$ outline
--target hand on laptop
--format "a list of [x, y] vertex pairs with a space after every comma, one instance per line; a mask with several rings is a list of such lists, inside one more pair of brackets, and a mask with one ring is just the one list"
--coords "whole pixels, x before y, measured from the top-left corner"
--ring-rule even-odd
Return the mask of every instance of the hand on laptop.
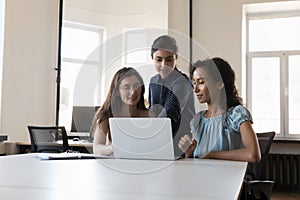
[[189, 135], [184, 135], [186, 136], [183, 136], [180, 140], [178, 144], [179, 149], [183, 151], [184, 153], [185, 151], [185, 156], [186, 158], [191, 157], [193, 157], [193, 153], [196, 147], [197, 142], [190, 137]]

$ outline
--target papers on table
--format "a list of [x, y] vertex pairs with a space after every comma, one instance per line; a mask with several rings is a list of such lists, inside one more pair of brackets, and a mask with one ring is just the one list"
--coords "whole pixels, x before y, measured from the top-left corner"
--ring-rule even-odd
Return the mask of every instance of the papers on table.
[[40, 160], [60, 160], [77, 159], [107, 159], [114, 158], [111, 156], [104, 156], [92, 154], [84, 153], [79, 153], [76, 152], [72, 153], [39, 153], [34, 156], [36, 158]]

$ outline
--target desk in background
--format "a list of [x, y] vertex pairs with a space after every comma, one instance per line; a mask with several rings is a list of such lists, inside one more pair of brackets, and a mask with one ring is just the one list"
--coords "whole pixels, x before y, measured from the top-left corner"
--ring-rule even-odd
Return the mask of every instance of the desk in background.
[[82, 140], [89, 140], [90, 138], [90, 133], [88, 132], [67, 132], [67, 136], [69, 139], [78, 138]]
[[[68, 140], [69, 145], [71, 149], [71, 150], [78, 151], [82, 153], [92, 153], [93, 151], [93, 143], [86, 141], [83, 140], [79, 141]], [[28, 153], [29, 153], [31, 149], [31, 145], [30, 142], [16, 142], [17, 152], [21, 154]]]
[[247, 166], [246, 162], [227, 161], [204, 159], [187, 159], [175, 161], [160, 161], [117, 159], [112, 159], [66, 160], [61, 160], [43, 161], [33, 158], [34, 154], [17, 155], [0, 157], [0, 168], [2, 172], [0, 183], [0, 199], [44, 200], [57, 199], [83, 199], [96, 200], [100, 199], [111, 200], [153, 199], [176, 200], [188, 199], [207, 200], [233, 200], [238, 198], [239, 193]]
[[[93, 144], [87, 140], [91, 139], [90, 138], [90, 133], [88, 132], [67, 132], [69, 147], [70, 145], [71, 150], [78, 151], [82, 153], [92, 153], [93, 151]], [[30, 142], [16, 142], [17, 152], [21, 154], [28, 153], [29, 153], [31, 149]], [[81, 140], [79, 141], [73, 141], [74, 138], [78, 138]]]

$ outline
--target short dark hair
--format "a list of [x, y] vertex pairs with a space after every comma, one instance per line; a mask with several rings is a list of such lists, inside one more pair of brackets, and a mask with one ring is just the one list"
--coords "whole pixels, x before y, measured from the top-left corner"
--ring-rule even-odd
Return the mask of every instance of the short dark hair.
[[177, 43], [176, 45], [176, 40], [174, 38], [167, 35], [163, 35], [154, 40], [154, 41], [151, 48], [151, 56], [153, 59], [153, 54], [158, 50], [164, 50], [169, 51], [175, 54], [177, 59], [178, 50]]

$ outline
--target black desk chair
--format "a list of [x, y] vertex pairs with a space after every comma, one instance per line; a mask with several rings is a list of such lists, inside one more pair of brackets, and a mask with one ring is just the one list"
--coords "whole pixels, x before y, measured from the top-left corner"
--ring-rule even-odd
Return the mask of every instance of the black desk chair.
[[267, 132], [263, 133], [257, 133], [257, 136], [260, 148], [261, 154], [261, 159], [259, 163], [249, 163], [248, 166], [246, 174], [246, 179], [244, 183], [245, 197], [245, 199], [250, 200], [254, 199], [266, 200], [270, 200], [271, 198], [271, 193], [274, 182], [275, 181], [266, 180], [266, 171], [269, 152], [273, 139], [275, 135], [275, 132]]
[[65, 128], [62, 126], [34, 126], [28, 125], [30, 126], [27, 126], [29, 131], [31, 143], [31, 152], [50, 152], [59, 153], [67, 151], [69, 148], [67, 134]]

